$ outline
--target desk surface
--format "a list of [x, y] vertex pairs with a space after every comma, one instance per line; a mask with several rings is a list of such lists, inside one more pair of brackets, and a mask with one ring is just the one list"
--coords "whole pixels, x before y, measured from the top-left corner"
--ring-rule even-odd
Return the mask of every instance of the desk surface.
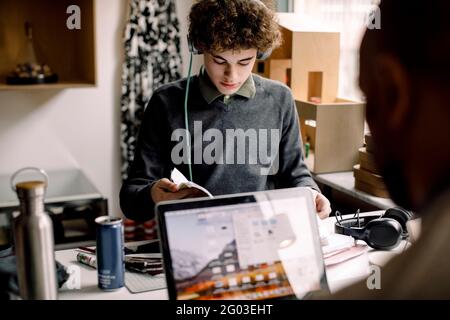
[[373, 196], [369, 194], [359, 190], [355, 189], [355, 181], [352, 170], [347, 172], [330, 173], [324, 174], [320, 174], [314, 175], [314, 179], [318, 182], [356, 198], [376, 207], [380, 209], [386, 209], [396, 206], [392, 201], [393, 200]]
[[[168, 294], [166, 289], [162, 289], [135, 294], [130, 293], [126, 287], [120, 289], [112, 292], [104, 292], [97, 287], [97, 274], [96, 270], [87, 266], [79, 264], [76, 260], [76, 252], [73, 250], [64, 250], [60, 251], [56, 251], [56, 260], [68, 267], [73, 266], [79, 271], [80, 289], [67, 289], [67, 282], [60, 292], [59, 299], [66, 300], [101, 300], [105, 299], [110, 300], [164, 300], [168, 299]], [[391, 251], [377, 251], [370, 249], [367, 253], [336, 265], [332, 266], [326, 268], [327, 277], [329, 286], [332, 293], [359, 280], [366, 278], [369, 274], [369, 264], [383, 265], [391, 258], [406, 248], [404, 241], [395, 249]], [[325, 227], [333, 233], [335, 217], [325, 219]], [[377, 211], [365, 214], [381, 213], [383, 211]]]
[[[98, 288], [97, 271], [90, 267], [81, 264], [76, 261], [76, 252], [72, 249], [68, 250], [56, 251], [56, 260], [67, 267], [75, 266], [76, 270], [80, 270], [79, 278], [80, 280], [80, 289], [68, 289], [68, 283], [74, 287], [76, 287], [76, 281], [71, 282], [70, 277], [59, 293], [59, 299], [62, 300], [168, 300], [167, 290], [163, 289], [145, 292], [136, 294], [132, 294], [126, 287], [124, 287], [115, 291], [107, 292]], [[74, 274], [74, 273], [71, 274], [71, 278]]]

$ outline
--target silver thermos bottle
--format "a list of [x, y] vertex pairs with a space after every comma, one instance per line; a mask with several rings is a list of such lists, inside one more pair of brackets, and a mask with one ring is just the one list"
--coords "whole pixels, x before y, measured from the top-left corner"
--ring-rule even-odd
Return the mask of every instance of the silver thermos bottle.
[[17, 263], [19, 287], [20, 295], [22, 299], [31, 300], [56, 300], [58, 291], [57, 283], [56, 266], [54, 252], [54, 244], [53, 227], [51, 219], [44, 210], [44, 198], [48, 180], [46, 173], [42, 170], [38, 169], [45, 177], [45, 181], [27, 181], [18, 183], [14, 185], [13, 181], [17, 174], [31, 168], [25, 168], [17, 172], [13, 176], [11, 180], [12, 187], [17, 193], [20, 205], [20, 214], [14, 221], [14, 238]]

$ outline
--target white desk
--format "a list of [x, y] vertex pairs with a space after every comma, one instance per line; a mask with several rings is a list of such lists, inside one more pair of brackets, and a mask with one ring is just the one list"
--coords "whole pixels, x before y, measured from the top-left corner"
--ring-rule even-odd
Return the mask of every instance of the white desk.
[[[97, 287], [97, 273], [95, 269], [79, 264], [76, 260], [76, 252], [73, 250], [64, 250], [60, 251], [56, 251], [56, 260], [67, 266], [76, 266], [80, 271], [81, 288], [78, 290], [69, 290], [63, 287], [59, 295], [59, 299], [66, 300], [164, 300], [168, 299], [167, 289], [163, 289], [135, 294], [130, 293], [126, 287], [120, 289], [112, 292], [104, 292]], [[382, 265], [405, 248], [405, 243], [401, 243], [397, 248], [389, 252], [370, 250], [367, 253], [342, 263], [326, 268], [327, 277], [330, 289], [332, 293], [339, 289], [344, 287], [359, 280], [367, 278], [369, 274], [369, 263], [378, 265]], [[335, 217], [326, 219], [326, 226], [330, 231], [334, 231], [334, 227]], [[379, 211], [371, 213], [380, 213], [383, 211]]]
[[107, 292], [98, 288], [97, 270], [81, 264], [76, 261], [76, 251], [70, 249], [68, 250], [56, 251], [56, 260], [67, 267], [74, 266], [81, 271], [80, 276], [80, 289], [73, 289], [69, 290], [67, 287], [67, 281], [59, 293], [59, 299], [64, 300], [168, 300], [168, 295], [165, 289], [161, 290], [149, 291], [137, 294], [133, 294], [125, 287], [115, 291]]
[[359, 190], [355, 189], [355, 181], [352, 170], [346, 172], [330, 173], [324, 174], [320, 174], [314, 175], [314, 179], [318, 182], [323, 184], [328, 187], [342, 192], [380, 209], [386, 209], [396, 206], [392, 201], [393, 200], [373, 196], [369, 194]]

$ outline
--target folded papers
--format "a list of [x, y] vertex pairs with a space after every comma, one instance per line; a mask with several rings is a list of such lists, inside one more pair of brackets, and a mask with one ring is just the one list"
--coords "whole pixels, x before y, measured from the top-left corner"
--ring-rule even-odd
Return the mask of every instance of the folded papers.
[[325, 265], [328, 266], [334, 265], [348, 260], [367, 252], [367, 246], [364, 244], [356, 244], [354, 238], [349, 236], [338, 234], [328, 234], [325, 239], [321, 239], [322, 244], [322, 249]]
[[325, 265], [326, 266], [331, 266], [343, 262], [361, 255], [367, 252], [368, 247], [365, 245], [358, 244], [350, 248], [344, 249], [335, 253], [335, 254], [329, 256], [324, 259]]

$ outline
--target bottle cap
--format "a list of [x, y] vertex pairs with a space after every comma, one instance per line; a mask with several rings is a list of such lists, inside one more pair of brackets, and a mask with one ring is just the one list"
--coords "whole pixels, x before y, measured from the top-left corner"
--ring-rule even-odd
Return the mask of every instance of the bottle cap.
[[[19, 170], [15, 172], [12, 176], [10, 181], [12, 190], [17, 193], [19, 197], [24, 196], [29, 197], [44, 196], [48, 182], [48, 176], [44, 170], [37, 168], [31, 167], [27, 167]], [[33, 180], [18, 182], [16, 183], [15, 181], [19, 174], [23, 173], [25, 171], [33, 171], [37, 172], [43, 176], [44, 180]]]

